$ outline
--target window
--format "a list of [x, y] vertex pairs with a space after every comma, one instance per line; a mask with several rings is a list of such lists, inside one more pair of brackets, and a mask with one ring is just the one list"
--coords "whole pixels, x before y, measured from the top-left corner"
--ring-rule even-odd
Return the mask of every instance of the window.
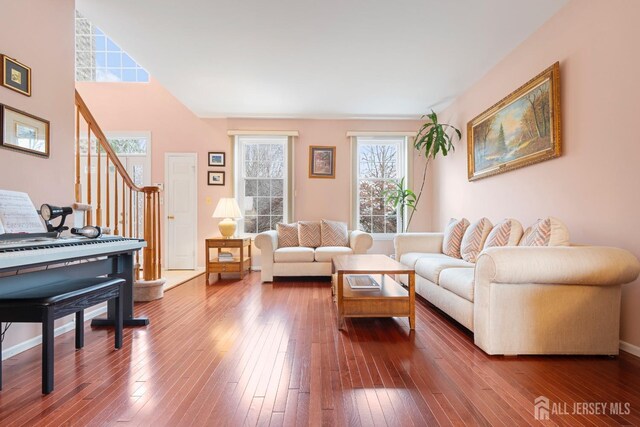
[[407, 173], [407, 137], [369, 136], [357, 136], [355, 138], [354, 157], [355, 185], [354, 210], [356, 216], [355, 221], [358, 229], [374, 234], [396, 233], [400, 228], [397, 209], [387, 206], [384, 193], [394, 187]]
[[250, 136], [240, 135], [235, 137], [236, 161], [236, 197], [243, 216], [238, 228], [245, 233], [253, 234], [275, 229], [278, 222], [287, 222], [289, 218], [289, 155], [288, 140], [287, 136]]
[[76, 23], [75, 27], [76, 35], [76, 81], [113, 82], [149, 82], [149, 73], [139, 65], [111, 39], [76, 11]]

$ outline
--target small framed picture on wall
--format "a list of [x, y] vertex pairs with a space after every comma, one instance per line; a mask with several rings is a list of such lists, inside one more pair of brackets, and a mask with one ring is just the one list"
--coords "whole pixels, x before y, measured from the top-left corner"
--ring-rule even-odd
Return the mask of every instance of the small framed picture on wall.
[[1, 82], [3, 86], [27, 96], [31, 96], [31, 69], [25, 65], [5, 55], [0, 55], [0, 68], [2, 71], [2, 78]]
[[208, 166], [212, 166], [223, 167], [225, 166], [225, 153], [223, 152], [209, 152], [208, 155]]
[[336, 146], [309, 146], [309, 178], [335, 178], [335, 156]]
[[217, 185], [224, 186], [225, 184], [225, 172], [219, 171], [208, 171], [208, 185]]

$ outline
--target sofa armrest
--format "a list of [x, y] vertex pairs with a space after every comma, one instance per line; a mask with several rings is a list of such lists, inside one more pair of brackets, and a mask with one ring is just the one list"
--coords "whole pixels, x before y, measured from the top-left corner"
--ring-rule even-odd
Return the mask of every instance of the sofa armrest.
[[262, 282], [269, 282], [273, 280], [273, 274], [274, 252], [278, 247], [278, 241], [277, 232], [273, 230], [267, 231], [258, 234], [255, 238], [255, 245], [261, 252], [260, 256], [261, 268], [261, 278]]
[[278, 238], [276, 230], [270, 230], [258, 234], [255, 238], [255, 244], [260, 250], [263, 255], [268, 252], [273, 253], [278, 247]]
[[442, 244], [444, 237], [444, 233], [432, 232], [427, 233], [409, 233], [397, 234], [394, 238], [395, 259], [400, 261], [400, 258], [403, 254], [411, 252], [432, 253], [442, 253]]
[[487, 249], [480, 254], [476, 267], [476, 283], [483, 282], [517, 284], [563, 284], [586, 285], [619, 285], [631, 282], [637, 279], [640, 272], [640, 263], [636, 257], [626, 250], [610, 247], [582, 246], [569, 246], [567, 247], [495, 247]]
[[354, 230], [349, 233], [349, 245], [352, 250], [354, 254], [364, 254], [371, 248], [373, 244], [373, 240], [372, 236], [368, 233], [358, 230]]

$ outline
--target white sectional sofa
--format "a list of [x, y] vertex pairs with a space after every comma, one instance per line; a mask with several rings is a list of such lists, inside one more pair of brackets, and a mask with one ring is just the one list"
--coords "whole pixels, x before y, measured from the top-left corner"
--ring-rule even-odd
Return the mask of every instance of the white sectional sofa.
[[577, 246], [526, 247], [522, 246], [491, 247], [481, 252], [475, 264], [442, 254], [443, 233], [407, 233], [396, 236], [394, 242], [396, 259], [416, 269], [416, 292], [474, 333], [474, 343], [488, 354], [586, 354], [615, 355], [619, 353], [619, 333], [621, 285], [636, 280], [640, 272], [640, 261], [628, 251], [611, 247]]
[[256, 235], [255, 244], [261, 251], [261, 282], [271, 282], [276, 276], [332, 276], [331, 260], [333, 256], [349, 254], [365, 254], [373, 244], [373, 240], [370, 234], [360, 231], [352, 231], [348, 233], [348, 246], [321, 246], [316, 248], [299, 246], [278, 248], [278, 236], [276, 231], [267, 231]]

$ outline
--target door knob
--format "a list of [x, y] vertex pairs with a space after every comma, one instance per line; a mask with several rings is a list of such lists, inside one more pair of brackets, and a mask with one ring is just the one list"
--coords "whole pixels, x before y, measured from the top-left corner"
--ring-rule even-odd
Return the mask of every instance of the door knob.
[[175, 216], [171, 215], [169, 215], [166, 217], [170, 220], [176, 219], [175, 218]]

